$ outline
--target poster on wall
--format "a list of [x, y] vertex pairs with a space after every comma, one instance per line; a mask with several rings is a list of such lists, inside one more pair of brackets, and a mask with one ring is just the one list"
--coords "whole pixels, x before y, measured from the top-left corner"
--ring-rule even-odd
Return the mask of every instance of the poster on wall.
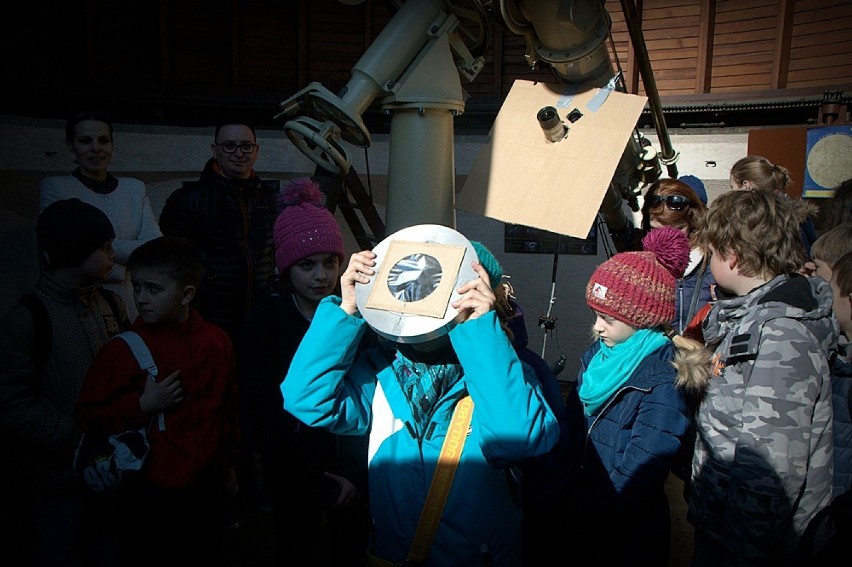
[[807, 198], [829, 198], [833, 196], [835, 188], [839, 186], [844, 180], [852, 178], [852, 125], [846, 124], [809, 128], [807, 134], [805, 172], [802, 197]]

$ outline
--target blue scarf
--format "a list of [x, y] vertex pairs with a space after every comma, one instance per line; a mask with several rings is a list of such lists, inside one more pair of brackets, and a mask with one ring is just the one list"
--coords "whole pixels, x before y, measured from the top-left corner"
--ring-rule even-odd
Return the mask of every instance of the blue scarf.
[[460, 364], [429, 364], [410, 360], [398, 351], [393, 366], [398, 381], [410, 406], [414, 420], [413, 426], [420, 436], [424, 435], [436, 403], [459, 379], [462, 374], [462, 368]]
[[592, 358], [583, 374], [583, 381], [578, 392], [587, 416], [595, 415], [611, 397], [629, 378], [641, 362], [650, 354], [665, 345], [669, 339], [658, 329], [640, 329], [624, 342], [610, 347], [601, 342], [599, 350]]

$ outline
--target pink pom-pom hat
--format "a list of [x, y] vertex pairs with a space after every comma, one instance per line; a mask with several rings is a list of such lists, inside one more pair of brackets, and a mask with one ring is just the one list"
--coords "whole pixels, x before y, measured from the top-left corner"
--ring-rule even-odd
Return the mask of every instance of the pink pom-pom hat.
[[324, 205], [325, 199], [318, 184], [309, 178], [298, 178], [290, 181], [279, 192], [279, 204], [284, 207], [276, 219], [273, 231], [275, 247], [275, 260], [279, 273], [283, 274], [294, 264], [303, 258], [322, 253], [332, 253], [337, 255], [342, 263], [344, 258], [343, 238], [338, 224], [332, 213]]
[[586, 289], [586, 301], [591, 308], [637, 328], [651, 328], [674, 319], [676, 279], [682, 277], [688, 265], [690, 248], [687, 236], [676, 228], [665, 226], [651, 230], [643, 240], [644, 251], [618, 253], [600, 265], [591, 276]]

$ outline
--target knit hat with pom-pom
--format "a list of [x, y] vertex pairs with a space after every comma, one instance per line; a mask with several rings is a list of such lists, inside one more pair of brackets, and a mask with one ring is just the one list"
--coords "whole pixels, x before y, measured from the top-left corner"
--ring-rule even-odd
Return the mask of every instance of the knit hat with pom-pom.
[[605, 314], [636, 328], [651, 328], [673, 320], [675, 309], [675, 291], [676, 279], [682, 276], [689, 262], [690, 245], [685, 234], [676, 228], [665, 226], [651, 230], [642, 241], [644, 250], [640, 252], [627, 252], [616, 254], [597, 268], [588, 282], [586, 290], [586, 302], [593, 310]]
[[283, 208], [276, 219], [273, 230], [275, 249], [275, 260], [279, 273], [283, 274], [293, 265], [301, 259], [317, 254], [326, 253], [336, 254], [342, 264], [344, 257], [343, 238], [338, 224], [332, 213], [324, 206], [325, 198], [318, 184], [309, 178], [298, 178], [292, 180], [283, 187], [279, 194], [279, 204]]

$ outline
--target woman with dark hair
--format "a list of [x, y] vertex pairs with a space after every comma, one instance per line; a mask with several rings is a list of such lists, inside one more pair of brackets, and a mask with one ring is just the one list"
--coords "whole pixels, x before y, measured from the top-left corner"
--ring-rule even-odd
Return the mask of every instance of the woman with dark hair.
[[49, 177], [42, 180], [40, 187], [40, 211], [55, 201], [71, 198], [77, 198], [96, 207], [106, 214], [115, 230], [116, 236], [113, 244], [117, 258], [107, 281], [103, 286], [118, 294], [123, 299], [131, 321], [135, 319], [137, 312], [133, 298], [133, 291], [125, 268], [125, 264], [131, 252], [143, 243], [162, 235], [153, 212], [145, 184], [139, 179], [127, 177], [116, 177], [107, 171], [113, 154], [113, 123], [105, 113], [98, 111], [84, 111], [73, 116], [67, 121], [65, 129], [66, 144], [77, 166], [69, 175]]
[[709, 254], [699, 244], [699, 234], [701, 222], [708, 208], [692, 188], [680, 180], [663, 178], [652, 184], [645, 196], [643, 208], [643, 217], [646, 230], [663, 226], [669, 226], [679, 229], [688, 237], [691, 248], [688, 266], [682, 277], [677, 279], [675, 303], [675, 319], [670, 323], [677, 333], [683, 334], [695, 314], [711, 300], [711, 294], [715, 281], [709, 269]]

